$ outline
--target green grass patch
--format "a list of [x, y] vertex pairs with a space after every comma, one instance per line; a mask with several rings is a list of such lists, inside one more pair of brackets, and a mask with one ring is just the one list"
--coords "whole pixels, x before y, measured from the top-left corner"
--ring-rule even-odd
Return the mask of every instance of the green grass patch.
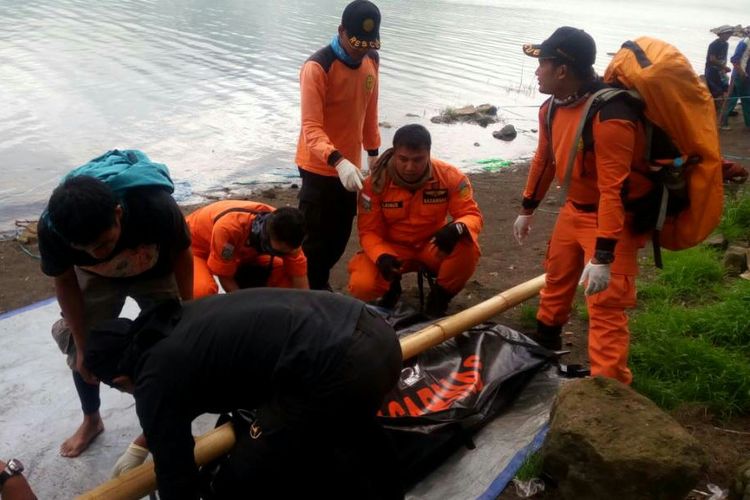
[[721, 294], [722, 282], [724, 278], [724, 270], [717, 251], [703, 246], [693, 248], [677, 252], [663, 251], [664, 268], [655, 276], [639, 285], [639, 298], [649, 301], [694, 302], [700, 303], [718, 298]]
[[724, 236], [730, 240], [750, 240], [750, 196], [745, 189], [737, 197], [732, 199], [725, 199], [725, 204], [723, 217], [718, 229]]
[[634, 388], [647, 396], [666, 409], [671, 409], [683, 403], [696, 403], [706, 406], [723, 417], [750, 411], [750, 365], [746, 355], [721, 347], [717, 347], [705, 339], [676, 336], [667, 332], [650, 332], [646, 334], [641, 333], [631, 348], [631, 363], [634, 374]]
[[522, 327], [531, 331], [535, 330], [537, 323], [536, 316], [538, 305], [534, 304], [524, 303], [520, 305], [519, 312], [519, 321]]
[[537, 451], [526, 456], [516, 475], [516, 478], [521, 481], [528, 481], [534, 478], [540, 477], [542, 472], [542, 460], [540, 452]]
[[578, 316], [579, 319], [583, 321], [588, 321], [589, 317], [589, 314], [585, 298], [581, 297], [577, 297], [575, 301], [572, 306], [573, 313]]
[[[739, 279], [726, 279], [721, 261], [722, 255], [706, 246], [677, 252], [664, 252], [664, 270], [648, 274], [639, 284], [639, 307], [631, 316], [632, 338], [630, 356], [635, 388], [667, 410], [685, 403], [705, 405], [720, 416], [750, 413], [750, 282]], [[750, 193], [727, 203], [720, 231], [730, 238], [750, 238]]]

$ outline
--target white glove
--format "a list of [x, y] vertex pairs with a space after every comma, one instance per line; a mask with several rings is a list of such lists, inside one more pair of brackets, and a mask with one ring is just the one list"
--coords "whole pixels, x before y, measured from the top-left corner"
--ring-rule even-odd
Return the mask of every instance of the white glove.
[[126, 450], [118, 459], [111, 472], [111, 477], [114, 478], [119, 476], [123, 473], [140, 465], [145, 461], [149, 453], [149, 450], [134, 443], [131, 443]]
[[363, 185], [362, 182], [364, 178], [361, 172], [353, 163], [346, 159], [342, 159], [335, 167], [339, 177], [343, 185], [348, 191], [355, 192], [362, 189]]
[[607, 289], [610, 281], [610, 264], [595, 264], [590, 261], [586, 265], [579, 281], [579, 285], [587, 283], [585, 290], [585, 295], [593, 295]]
[[373, 169], [379, 158], [379, 156], [369, 156], [369, 154], [367, 158], [368, 168], [371, 173]]
[[523, 245], [523, 241], [527, 237], [531, 229], [531, 224], [533, 220], [533, 214], [528, 215], [519, 215], [514, 223], [513, 230], [513, 234], [515, 238], [519, 245]]

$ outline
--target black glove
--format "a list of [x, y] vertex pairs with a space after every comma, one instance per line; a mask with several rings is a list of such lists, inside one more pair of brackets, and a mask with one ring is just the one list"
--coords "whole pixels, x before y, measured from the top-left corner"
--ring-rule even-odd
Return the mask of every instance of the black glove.
[[450, 254], [454, 249], [459, 239], [468, 233], [466, 226], [462, 223], [453, 222], [446, 225], [434, 234], [432, 241], [440, 251], [446, 254]]
[[376, 265], [380, 273], [386, 281], [391, 282], [400, 278], [401, 276], [401, 267], [402, 263], [394, 256], [390, 254], [381, 254], [376, 261]]

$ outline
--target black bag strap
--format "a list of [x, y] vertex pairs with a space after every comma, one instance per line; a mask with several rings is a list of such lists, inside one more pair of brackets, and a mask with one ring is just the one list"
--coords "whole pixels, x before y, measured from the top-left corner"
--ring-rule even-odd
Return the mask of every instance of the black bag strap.
[[561, 205], [565, 203], [571, 180], [573, 169], [578, 152], [578, 145], [581, 140], [584, 129], [588, 123], [603, 105], [618, 96], [628, 95], [636, 99], [640, 99], [640, 95], [635, 91], [610, 87], [606, 87], [595, 92], [587, 99], [571, 147], [566, 165], [565, 172], [561, 189]]
[[220, 219], [226, 215], [230, 213], [247, 213], [255, 215], [266, 213], [270, 213], [272, 211], [264, 210], [255, 210], [246, 208], [238, 207], [234, 207], [225, 210], [221, 212], [216, 216], [214, 217], [213, 222], [216, 223]]
[[649, 67], [652, 63], [646, 54], [640, 46], [634, 42], [629, 40], [623, 43], [621, 47], [630, 50], [635, 56], [637, 61], [641, 68]]

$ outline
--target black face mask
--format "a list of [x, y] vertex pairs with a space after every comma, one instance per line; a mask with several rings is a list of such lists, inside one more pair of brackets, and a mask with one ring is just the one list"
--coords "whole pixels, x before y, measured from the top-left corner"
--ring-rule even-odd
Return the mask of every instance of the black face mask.
[[286, 255], [285, 253], [275, 250], [272, 246], [270, 240], [270, 233], [268, 229], [268, 222], [272, 213], [269, 212], [256, 215], [252, 223], [248, 241], [248, 245], [257, 251], [262, 254], [268, 254], [273, 256], [282, 257]]

